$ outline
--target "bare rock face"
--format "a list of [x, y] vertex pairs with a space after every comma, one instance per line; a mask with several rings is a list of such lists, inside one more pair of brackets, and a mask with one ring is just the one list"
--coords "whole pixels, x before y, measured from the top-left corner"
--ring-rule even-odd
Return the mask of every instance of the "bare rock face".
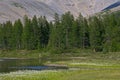
[[[48, 20], [53, 20], [54, 14], [57, 13], [60, 15], [61, 15], [66, 12], [69, 11], [76, 17], [79, 15], [80, 12], [83, 16], [89, 16], [99, 12], [111, 5], [119, 1], [120, 0], [0, 0], [0, 22], [4, 22], [8, 20], [14, 21], [15, 20], [19, 18], [22, 19], [24, 15], [28, 15], [30, 18], [34, 16], [34, 15], [41, 16], [46, 16]], [[116, 7], [115, 9], [117, 9]]]

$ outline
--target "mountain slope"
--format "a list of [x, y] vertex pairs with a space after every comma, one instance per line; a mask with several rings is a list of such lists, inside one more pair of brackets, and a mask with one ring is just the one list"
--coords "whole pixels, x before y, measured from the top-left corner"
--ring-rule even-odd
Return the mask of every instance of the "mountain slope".
[[115, 3], [107, 7], [108, 8], [103, 9], [103, 11], [106, 10], [112, 9], [120, 6], [120, 1], [119, 1]]
[[0, 0], [0, 22], [5, 22], [7, 20], [11, 20], [13, 21], [19, 18], [21, 18], [25, 15], [29, 15], [27, 16], [32, 17], [35, 15], [40, 16], [46, 16], [48, 20], [52, 20], [54, 16], [54, 13], [58, 13], [60, 15], [68, 11], [70, 11], [75, 17], [79, 15], [79, 13], [82, 13], [83, 16], [88, 16], [101, 11], [102, 10], [108, 7], [108, 6], [113, 4], [117, 2], [119, 0]]

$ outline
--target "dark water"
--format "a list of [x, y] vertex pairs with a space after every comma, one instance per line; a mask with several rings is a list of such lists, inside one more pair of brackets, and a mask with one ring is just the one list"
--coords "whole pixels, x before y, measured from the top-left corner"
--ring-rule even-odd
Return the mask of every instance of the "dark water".
[[[0, 59], [0, 73], [6, 73], [19, 70], [46, 70], [61, 69], [67, 69], [67, 67], [55, 66], [46, 66], [42, 64], [44, 63], [49, 60], [41, 59]], [[53, 61], [55, 60], [50, 60]]]

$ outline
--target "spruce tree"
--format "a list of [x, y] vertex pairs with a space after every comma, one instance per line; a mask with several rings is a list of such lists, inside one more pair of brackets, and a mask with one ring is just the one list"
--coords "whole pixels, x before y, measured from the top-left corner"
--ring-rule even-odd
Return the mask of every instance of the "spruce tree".
[[22, 37], [23, 45], [24, 50], [25, 49], [29, 49], [27, 50], [32, 49], [33, 45], [33, 40], [32, 42], [33, 38], [33, 33], [32, 35], [33, 31], [32, 24], [31, 25], [31, 20], [26, 16], [24, 16], [24, 25]]
[[50, 29], [49, 24], [45, 17], [40, 17], [38, 20], [38, 29], [39, 27], [38, 36], [39, 34], [38, 39], [38, 44], [39, 48], [46, 48], [48, 44], [50, 32]]
[[100, 19], [101, 18], [99, 18], [95, 16], [93, 17], [92, 17], [89, 23], [91, 24], [89, 24], [90, 26], [89, 30], [90, 28], [90, 42], [91, 48], [95, 51], [102, 51], [103, 49], [104, 35], [104, 29], [102, 24], [100, 23], [102, 23]]
[[30, 33], [34, 34], [31, 36], [33, 36], [32, 40], [33, 39], [32, 41], [33, 45], [33, 49], [37, 49], [38, 48], [38, 44], [39, 34], [38, 30], [39, 32], [38, 24], [38, 20], [36, 16], [34, 16], [32, 20], [32, 24], [33, 32]]
[[14, 44], [13, 39], [13, 27], [12, 22], [8, 21], [7, 22], [3, 24], [3, 30], [2, 28], [3, 32], [3, 45], [4, 49], [12, 49], [13, 47], [13, 42]]
[[75, 29], [76, 36], [75, 34], [76, 37], [77, 47], [81, 48], [85, 48], [89, 47], [90, 43], [89, 42], [89, 30], [88, 32], [89, 29], [87, 20], [80, 14], [76, 21], [76, 31]]
[[63, 41], [63, 45], [64, 44], [66, 49], [72, 48], [73, 40], [73, 35], [72, 37], [73, 31], [73, 25], [74, 19], [73, 15], [69, 12], [68, 12], [64, 14], [63, 13], [61, 21], [62, 27], [61, 25], [62, 29], [62, 35], [63, 39], [62, 37]]
[[13, 30], [14, 38], [14, 45], [15, 49], [21, 49], [22, 47], [22, 39], [23, 27], [22, 23], [20, 19], [19, 19], [15, 21]]
[[0, 26], [0, 49], [3, 49], [3, 28], [1, 23]]

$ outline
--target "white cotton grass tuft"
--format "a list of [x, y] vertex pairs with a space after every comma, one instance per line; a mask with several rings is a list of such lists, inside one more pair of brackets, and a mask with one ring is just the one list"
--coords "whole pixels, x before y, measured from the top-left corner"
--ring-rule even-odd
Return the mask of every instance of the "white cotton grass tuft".
[[109, 64], [105, 63], [101, 64], [103, 63], [86, 63], [88, 62], [84, 63], [86, 62], [82, 62], [80, 63], [70, 63], [70, 65], [77, 65], [75, 66], [80, 65], [86, 65], [90, 66], [88, 65], [95, 66], [111, 66]]
[[0, 76], [7, 76], [14, 77], [18, 77], [22, 76], [20, 77], [25, 76], [30, 76], [32, 74], [42, 74], [46, 73], [44, 74], [54, 72], [59, 72], [56, 70], [45, 70], [41, 71], [31, 70], [19, 70], [19, 71], [7, 73], [1, 73]]

